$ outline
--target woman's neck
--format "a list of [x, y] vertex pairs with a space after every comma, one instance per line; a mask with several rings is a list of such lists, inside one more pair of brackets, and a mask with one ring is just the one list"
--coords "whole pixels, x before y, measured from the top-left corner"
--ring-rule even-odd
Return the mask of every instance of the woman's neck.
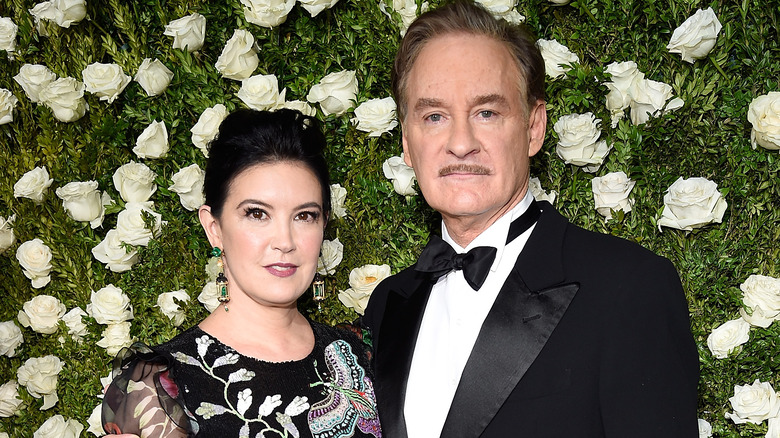
[[314, 334], [308, 321], [295, 307], [289, 308], [268, 307], [257, 304], [253, 305], [240, 305], [235, 302], [233, 306], [228, 304], [229, 311], [225, 311], [223, 306], [220, 306], [199, 324], [200, 328], [220, 341], [236, 350], [240, 354], [271, 362], [281, 362], [304, 359], [312, 350], [314, 345]]

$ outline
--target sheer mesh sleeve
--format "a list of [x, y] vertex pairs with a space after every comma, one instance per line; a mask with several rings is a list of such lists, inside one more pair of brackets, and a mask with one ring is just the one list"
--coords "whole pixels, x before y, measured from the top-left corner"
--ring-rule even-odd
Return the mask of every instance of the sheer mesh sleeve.
[[113, 365], [113, 380], [106, 391], [104, 398], [102, 412], [102, 425], [109, 434], [134, 434], [144, 438], [176, 438], [193, 437], [197, 433], [198, 425], [188, 413], [172, 375], [172, 361], [169, 357], [159, 354], [142, 344], [135, 344], [131, 348], [122, 350], [117, 356]]

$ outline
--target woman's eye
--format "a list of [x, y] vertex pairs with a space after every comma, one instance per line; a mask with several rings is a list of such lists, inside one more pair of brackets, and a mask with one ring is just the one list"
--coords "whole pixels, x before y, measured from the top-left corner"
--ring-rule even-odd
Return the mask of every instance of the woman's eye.
[[257, 208], [248, 208], [246, 211], [246, 216], [259, 220], [267, 218], [267, 214], [264, 210]]
[[296, 217], [297, 221], [298, 220], [309, 222], [316, 222], [319, 217], [319, 213], [310, 211], [303, 211], [305, 212], [300, 212]]

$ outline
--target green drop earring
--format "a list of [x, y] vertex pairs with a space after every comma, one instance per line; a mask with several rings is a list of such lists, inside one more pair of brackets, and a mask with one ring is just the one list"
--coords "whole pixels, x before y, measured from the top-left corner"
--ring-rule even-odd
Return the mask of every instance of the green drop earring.
[[212, 256], [218, 257], [217, 265], [220, 268], [216, 278], [216, 283], [218, 291], [218, 301], [223, 304], [226, 312], [230, 311], [227, 304], [230, 300], [230, 298], [227, 286], [228, 284], [228, 280], [225, 275], [223, 261], [224, 253], [219, 247], [214, 247], [211, 252]]

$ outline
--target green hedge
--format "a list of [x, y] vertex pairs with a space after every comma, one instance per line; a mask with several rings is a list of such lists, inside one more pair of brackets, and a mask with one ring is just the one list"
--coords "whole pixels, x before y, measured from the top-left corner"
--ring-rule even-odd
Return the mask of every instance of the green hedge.
[[[0, 52], [0, 88], [10, 89], [19, 100], [13, 122], [0, 126], [0, 217], [15, 214], [16, 243], [0, 257], [0, 321], [15, 321], [24, 303], [39, 294], [55, 295], [68, 309], [87, 306], [92, 292], [112, 283], [130, 296], [135, 312], [131, 334], [150, 345], [169, 339], [180, 331], [155, 307], [158, 294], [184, 288], [191, 297], [182, 328], [198, 323], [208, 312], [195, 300], [205, 282], [209, 247], [194, 213], [183, 209], [176, 194], [168, 191], [173, 173], [193, 163], [205, 168], [205, 157], [191, 143], [189, 131], [203, 110], [220, 102], [232, 110], [244, 106], [236, 96], [241, 83], [222, 78], [213, 65], [234, 28], [247, 29], [256, 37], [261, 62], [254, 74], [276, 74], [289, 99], [305, 100], [309, 89], [328, 73], [355, 69], [359, 85], [358, 102], [389, 96], [390, 65], [399, 39], [399, 16], [382, 13], [377, 1], [344, 0], [313, 18], [297, 4], [280, 27], [269, 29], [246, 23], [240, 1], [171, 0], [89, 1], [85, 20], [66, 29], [48, 22], [49, 37], [38, 36], [30, 12], [33, 0], [4, 0], [0, 5], [0, 16], [9, 17], [19, 26], [16, 51], [7, 58]], [[715, 360], [705, 341], [714, 327], [738, 317], [742, 296], [739, 286], [752, 273], [780, 278], [780, 160], [777, 152], [751, 148], [747, 107], [755, 97], [780, 89], [780, 4], [775, 0], [577, 0], [559, 8], [544, 0], [521, 0], [517, 8], [537, 37], [558, 40], [581, 58], [567, 77], [547, 82], [549, 123], [544, 149], [532, 162], [532, 174], [539, 177], [544, 188], [559, 193], [555, 205], [571, 221], [586, 228], [635, 241], [672, 260], [682, 275], [701, 363], [699, 417], [711, 422], [716, 437], [765, 436], [768, 424], [738, 425], [724, 418], [735, 386], [761, 379], [779, 389], [780, 325], [751, 329], [750, 339], [738, 354]], [[344, 259], [327, 282], [329, 294], [320, 313], [308, 297], [299, 304], [310, 317], [333, 324], [354, 319], [358, 314], [339, 303], [337, 292], [348, 288], [349, 271], [365, 264], [389, 264], [394, 273], [411, 264], [440, 220], [420, 196], [398, 196], [382, 173], [383, 160], [400, 153], [400, 127], [380, 137], [369, 137], [350, 124], [351, 111], [341, 116], [319, 117], [325, 121], [333, 180], [347, 189], [347, 217], [331, 222], [326, 235], [344, 243]], [[110, 358], [98, 345], [104, 326], [86, 317], [89, 333], [81, 344], [71, 340], [63, 323], [56, 334], [43, 335], [22, 327], [25, 340], [14, 357], [0, 356], [0, 384], [16, 378], [16, 370], [28, 358], [54, 354], [64, 361], [57, 390], [60, 400], [52, 410], [40, 411], [42, 400], [31, 397], [22, 386], [18, 392], [30, 407], [17, 415], [0, 419], [0, 429], [15, 437], [29, 437], [51, 415], [58, 414], [84, 423], [99, 401], [100, 377], [108, 374]], [[175, 75], [165, 94], [151, 98], [133, 81], [111, 105], [85, 92], [89, 112], [75, 123], [59, 123], [46, 106], [32, 103], [13, 78], [24, 63], [46, 65], [59, 76], [80, 79], [83, 68], [94, 62], [117, 63], [132, 77], [144, 58], [159, 58]], [[115, 274], [92, 257], [91, 250], [115, 224], [122, 204], [111, 178], [116, 168], [132, 160], [144, 162], [157, 173], [154, 210], [167, 222], [160, 236], [139, 250], [140, 262], [127, 273]], [[621, 169], [636, 181], [634, 210], [607, 223], [594, 209], [590, 182], [594, 175], [564, 163], [556, 154], [552, 124], [563, 115], [591, 111], [602, 121], [602, 138], [615, 146], [596, 176]], [[685, 107], [635, 127], [626, 119], [611, 129], [605, 103], [606, 64], [634, 60], [649, 79], [669, 83]], [[723, 222], [690, 232], [657, 228], [665, 190], [680, 177], [705, 177], [716, 182], [729, 204]], [[699, 8], [713, 7], [723, 27], [710, 57], [688, 64], [666, 50], [672, 31]], [[95, 180], [119, 204], [110, 208], [101, 228], [69, 219], [53, 190], [69, 182]], [[17, 246], [36, 237], [53, 250], [51, 282], [42, 289], [33, 289], [15, 257]], [[166, 23], [195, 11], [207, 17], [206, 45], [195, 54], [172, 48], [172, 38], [162, 35]], [[166, 121], [171, 149], [164, 159], [140, 160], [132, 151], [137, 136], [154, 120]], [[42, 204], [13, 196], [15, 181], [35, 166], [45, 166], [54, 180]]]

